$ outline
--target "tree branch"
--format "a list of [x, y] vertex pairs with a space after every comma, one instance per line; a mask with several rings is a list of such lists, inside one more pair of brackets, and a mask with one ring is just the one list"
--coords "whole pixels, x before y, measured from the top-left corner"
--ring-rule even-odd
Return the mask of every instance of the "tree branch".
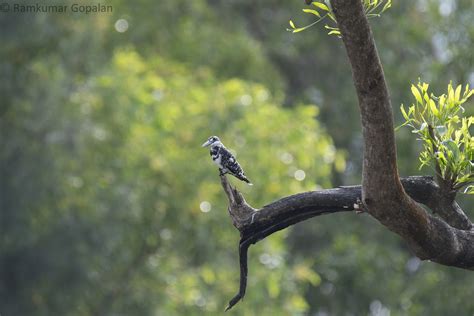
[[[445, 221], [431, 215], [411, 199], [404, 191], [399, 179], [397, 167], [392, 113], [388, 90], [385, 81], [383, 72], [370, 28], [360, 0], [331, 0], [332, 7], [337, 21], [352, 69], [354, 83], [358, 97], [363, 131], [364, 147], [364, 153], [362, 181], [362, 200], [367, 211], [386, 227], [402, 237], [419, 257], [423, 259], [430, 259], [442, 264], [464, 267], [473, 267], [473, 261], [466, 262], [466, 256], [472, 258], [474, 250], [466, 241], [468, 231], [456, 229]], [[472, 225], [468, 219], [463, 225], [452, 224], [454, 226], [463, 227], [470, 230]], [[451, 217], [458, 217], [459, 212], [452, 212]], [[450, 204], [450, 208], [457, 208]]]
[[[360, 185], [300, 193], [280, 199], [265, 206], [259, 210], [247, 204], [238, 191], [230, 185], [224, 174], [221, 178], [221, 183], [229, 200], [229, 213], [235, 226], [240, 232], [241, 237], [239, 245], [240, 279], [239, 292], [229, 302], [226, 311], [234, 306], [245, 294], [247, 278], [247, 255], [249, 246], [254, 244], [275, 232], [310, 218], [326, 214], [342, 212], [351, 212], [360, 208], [360, 201], [362, 189]], [[415, 176], [402, 179], [402, 183], [405, 190], [416, 202], [428, 205], [435, 205], [443, 197], [439, 195], [440, 191], [432, 177], [425, 177]], [[474, 241], [474, 231], [469, 235]], [[474, 267], [474, 256], [470, 264]]]

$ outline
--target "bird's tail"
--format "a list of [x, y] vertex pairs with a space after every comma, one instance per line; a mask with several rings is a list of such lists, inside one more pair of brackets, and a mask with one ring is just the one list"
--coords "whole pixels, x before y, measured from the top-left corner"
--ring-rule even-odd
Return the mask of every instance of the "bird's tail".
[[253, 182], [252, 184], [251, 181], [245, 177], [246, 178], [241, 179], [249, 185], [249, 186], [253, 186]]
[[233, 174], [235, 177], [242, 181], [246, 182], [249, 186], [253, 186], [253, 182], [252, 184], [251, 182], [245, 175], [241, 173], [242, 174]]

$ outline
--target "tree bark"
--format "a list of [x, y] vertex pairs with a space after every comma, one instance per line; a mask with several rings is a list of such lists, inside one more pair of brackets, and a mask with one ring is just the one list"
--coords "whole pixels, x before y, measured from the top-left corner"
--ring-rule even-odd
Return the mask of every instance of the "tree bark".
[[[229, 213], [234, 225], [240, 232], [241, 237], [239, 245], [240, 283], [239, 291], [229, 303], [226, 310], [230, 309], [245, 296], [247, 277], [247, 257], [248, 249], [251, 245], [280, 230], [310, 218], [322, 215], [341, 212], [365, 212], [364, 206], [361, 202], [362, 192], [362, 186], [358, 185], [301, 193], [286, 197], [266, 205], [260, 209], [255, 209], [246, 202], [241, 193], [231, 186], [225, 175], [221, 175], [221, 183], [229, 201]], [[405, 192], [415, 201], [429, 207], [433, 205], [440, 205], [444, 198], [439, 187], [431, 176], [413, 176], [400, 180]], [[471, 269], [474, 265], [474, 259], [472, 254], [468, 257], [450, 265]], [[464, 231], [470, 240], [474, 240], [474, 233], [470, 231]], [[455, 202], [449, 207], [460, 208]], [[474, 249], [470, 249], [471, 254]]]
[[338, 23], [349, 60], [351, 65], [354, 83], [358, 97], [363, 133], [364, 152], [362, 182], [362, 201], [364, 206], [369, 213], [390, 230], [401, 236], [421, 259], [429, 259], [438, 263], [466, 268], [473, 268], [474, 249], [468, 241], [473, 241], [472, 223], [468, 222], [464, 228], [469, 230], [461, 230], [451, 226], [445, 221], [431, 215], [411, 199], [405, 192], [399, 180], [396, 158], [396, 147], [394, 137], [393, 118], [388, 90], [385, 81], [383, 71], [369, 24], [360, 0], [331, 0], [331, 4]]

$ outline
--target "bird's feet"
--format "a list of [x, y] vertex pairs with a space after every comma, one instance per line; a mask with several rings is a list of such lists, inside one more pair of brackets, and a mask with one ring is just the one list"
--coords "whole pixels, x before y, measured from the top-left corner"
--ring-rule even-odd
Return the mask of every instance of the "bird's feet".
[[356, 214], [360, 214], [365, 212], [364, 207], [365, 209], [365, 207], [362, 202], [358, 197], [356, 203], [355, 202], [353, 206], [356, 213]]
[[219, 169], [219, 176], [222, 176], [226, 174], [227, 172], [220, 168]]

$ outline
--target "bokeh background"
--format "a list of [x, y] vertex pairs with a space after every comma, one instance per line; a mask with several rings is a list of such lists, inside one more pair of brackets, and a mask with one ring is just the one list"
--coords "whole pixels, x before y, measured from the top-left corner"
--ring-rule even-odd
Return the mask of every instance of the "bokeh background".
[[[113, 6], [113, 13], [26, 13], [0, 12], [0, 315], [219, 315], [238, 288], [238, 233], [232, 226], [216, 169], [201, 145], [209, 135], [218, 135], [232, 149], [255, 185], [250, 187], [232, 180], [244, 193], [251, 204], [258, 207], [280, 197], [305, 190], [360, 183], [361, 139], [357, 100], [341, 39], [327, 36], [322, 24], [296, 35], [286, 31], [290, 18], [299, 25], [311, 22], [311, 16], [301, 13], [305, 1], [198, 0], [140, 1], [107, 0], [101, 4]], [[469, 272], [417, 260], [401, 240], [367, 215], [341, 214], [313, 219], [271, 236], [250, 249], [249, 284], [245, 300], [228, 313], [235, 315], [474, 315], [474, 279]], [[400, 125], [399, 105], [411, 103], [409, 86], [419, 78], [432, 84], [434, 94], [441, 94], [449, 82], [474, 84], [474, 13], [472, 0], [395, 1], [388, 12], [371, 22], [392, 97], [396, 123]], [[431, 174], [429, 169], [418, 170], [417, 154], [419, 146], [409, 130], [399, 130], [397, 134], [400, 174]], [[54, 4], [50, 1], [13, 1], [9, 4]], [[57, 1], [56, 5], [97, 4], [93, 2]], [[465, 208], [472, 209], [473, 201], [460, 197]]]

